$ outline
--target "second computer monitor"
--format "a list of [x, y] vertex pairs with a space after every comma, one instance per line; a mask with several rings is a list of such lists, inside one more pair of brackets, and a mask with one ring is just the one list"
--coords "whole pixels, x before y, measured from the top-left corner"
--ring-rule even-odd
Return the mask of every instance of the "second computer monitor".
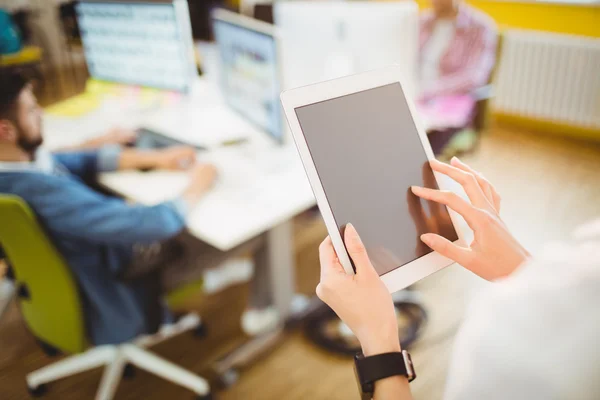
[[217, 10], [213, 15], [213, 28], [220, 55], [220, 69], [219, 73], [222, 92], [228, 105], [247, 119], [269, 134], [278, 142], [282, 142], [284, 138], [283, 116], [279, 99], [279, 95], [282, 89], [281, 80], [278, 41], [274, 26], [269, 24], [222, 10]]
[[418, 49], [418, 8], [415, 2], [408, 0], [395, 2], [355, 1], [308, 1], [276, 2], [274, 6], [274, 20], [280, 31], [283, 45], [283, 62], [286, 87], [291, 88], [396, 64], [400, 65], [404, 74], [407, 90], [411, 91], [415, 81]]

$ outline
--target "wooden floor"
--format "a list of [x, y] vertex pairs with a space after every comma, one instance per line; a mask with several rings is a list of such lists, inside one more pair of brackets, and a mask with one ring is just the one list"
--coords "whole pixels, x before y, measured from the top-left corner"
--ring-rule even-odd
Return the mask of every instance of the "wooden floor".
[[[503, 216], [508, 224], [532, 252], [538, 252], [546, 241], [566, 238], [573, 227], [600, 214], [600, 146], [573, 142], [496, 127], [483, 141], [480, 149], [474, 155], [464, 158], [495, 183], [503, 198]], [[298, 330], [290, 332], [278, 348], [243, 372], [240, 381], [228, 391], [219, 393], [219, 399], [310, 400], [345, 400], [358, 398], [350, 361], [318, 350]], [[488, 285], [455, 265], [422, 281], [417, 285], [431, 318], [423, 336], [412, 350], [419, 377], [413, 384], [416, 400], [436, 400], [442, 397], [447, 365], [451, 350], [453, 337], [460, 323], [466, 303], [477, 290], [483, 289]], [[189, 301], [188, 307], [201, 313], [209, 325], [209, 338], [199, 340], [187, 334], [155, 347], [158, 354], [202, 375], [208, 372], [208, 364], [245, 339], [238, 326], [239, 317], [246, 300], [247, 288], [239, 285], [209, 299], [199, 295]], [[0, 323], [0, 399], [5, 400], [28, 399], [24, 378], [26, 373], [51, 362], [40, 350], [24, 326], [17, 308], [13, 304]], [[296, 239], [299, 291], [312, 295], [318, 278], [317, 245], [326, 233], [321, 223], [299, 218], [296, 224]], [[138, 370], [135, 379], [121, 383], [115, 399], [191, 399], [193, 394]], [[99, 369], [51, 384], [45, 398], [66, 400], [92, 399], [101, 374]]]

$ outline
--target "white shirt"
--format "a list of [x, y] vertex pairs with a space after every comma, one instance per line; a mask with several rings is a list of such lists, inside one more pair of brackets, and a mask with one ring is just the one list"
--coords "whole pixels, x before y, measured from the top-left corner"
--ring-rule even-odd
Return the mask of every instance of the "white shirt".
[[[38, 172], [50, 174], [61, 174], [68, 173], [65, 167], [55, 162], [51, 152], [43, 147], [36, 149], [34, 161], [12, 162], [0, 161], [0, 172]], [[121, 146], [116, 144], [106, 145], [96, 150], [97, 152], [97, 170], [100, 172], [111, 172], [118, 169], [118, 162], [121, 151]]]
[[441, 59], [448, 49], [452, 40], [455, 35], [455, 22], [452, 20], [437, 20], [429, 38], [423, 49], [420, 72], [420, 76], [422, 85], [426, 85], [431, 82], [435, 81], [439, 76], [439, 67]]
[[36, 150], [35, 156], [33, 161], [17, 162], [12, 162], [0, 161], [0, 172], [34, 172], [34, 171], [52, 174], [55, 168], [55, 163], [51, 155], [51, 153], [42, 147], [41, 147]]
[[446, 388], [445, 400], [559, 400], [595, 400], [600, 398], [600, 219], [576, 231], [570, 244], [558, 243], [547, 246], [539, 258], [523, 266], [508, 278], [494, 284], [472, 302], [456, 340]]

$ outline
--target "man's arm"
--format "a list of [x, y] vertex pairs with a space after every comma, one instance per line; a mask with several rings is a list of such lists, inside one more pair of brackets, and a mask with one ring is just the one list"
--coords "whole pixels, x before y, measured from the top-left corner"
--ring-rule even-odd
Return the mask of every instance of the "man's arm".
[[106, 133], [100, 136], [95, 137], [78, 144], [61, 148], [60, 151], [75, 151], [96, 150], [104, 146], [111, 145], [126, 145], [134, 142], [137, 136], [137, 132], [133, 130], [120, 128], [117, 127], [110, 130]]
[[118, 145], [112, 145], [93, 150], [70, 152], [59, 152], [54, 154], [55, 159], [73, 174], [87, 180], [102, 172], [110, 172], [118, 170], [151, 169], [184, 170], [190, 168], [196, 160], [196, 153], [193, 148], [184, 146], [174, 147], [162, 150], [143, 150], [123, 148]]
[[119, 199], [105, 196], [78, 182], [59, 176], [43, 176], [28, 193], [27, 201], [46, 224], [49, 229], [58, 235], [83, 239], [96, 243], [128, 245], [150, 243], [167, 239], [177, 234], [185, 225], [185, 218], [187, 214], [210, 188], [216, 176], [216, 170], [211, 165], [198, 165], [192, 169], [188, 188], [176, 199], [153, 206], [131, 205]]
[[147, 150], [123, 149], [119, 155], [117, 167], [118, 170], [145, 169], [185, 170], [189, 169], [196, 162], [196, 151], [194, 148], [185, 146], [177, 146], [161, 150]]
[[57, 236], [76, 238], [99, 244], [114, 245], [132, 245], [136, 243], [144, 244], [167, 239], [175, 235], [185, 227], [185, 212], [191, 207], [181, 199], [165, 202], [154, 206], [130, 205], [121, 200], [102, 195], [77, 182], [56, 176], [46, 176], [36, 182], [34, 191], [30, 191], [27, 200], [47, 228]]

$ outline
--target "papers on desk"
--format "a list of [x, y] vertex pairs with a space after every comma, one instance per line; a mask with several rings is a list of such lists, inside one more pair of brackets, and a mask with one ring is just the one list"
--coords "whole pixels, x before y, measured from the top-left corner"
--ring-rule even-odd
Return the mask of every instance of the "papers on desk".
[[188, 175], [184, 172], [160, 171], [147, 172], [133, 171], [122, 171], [124, 172], [106, 173], [101, 176], [100, 182], [105, 186], [129, 199], [139, 203], [150, 205], [154, 205], [174, 198], [183, 192], [189, 183]]
[[[234, 152], [228, 155], [221, 155], [219, 161], [215, 162], [222, 175], [215, 187], [193, 211], [189, 219], [188, 228], [192, 233], [222, 250], [228, 250], [285, 221], [315, 204], [314, 198], [303, 168], [294, 149], [294, 153], [289, 153], [290, 157], [285, 167], [275, 168], [266, 168], [267, 163], [255, 163], [249, 162]], [[277, 155], [271, 155], [274, 165], [281, 165]]]

